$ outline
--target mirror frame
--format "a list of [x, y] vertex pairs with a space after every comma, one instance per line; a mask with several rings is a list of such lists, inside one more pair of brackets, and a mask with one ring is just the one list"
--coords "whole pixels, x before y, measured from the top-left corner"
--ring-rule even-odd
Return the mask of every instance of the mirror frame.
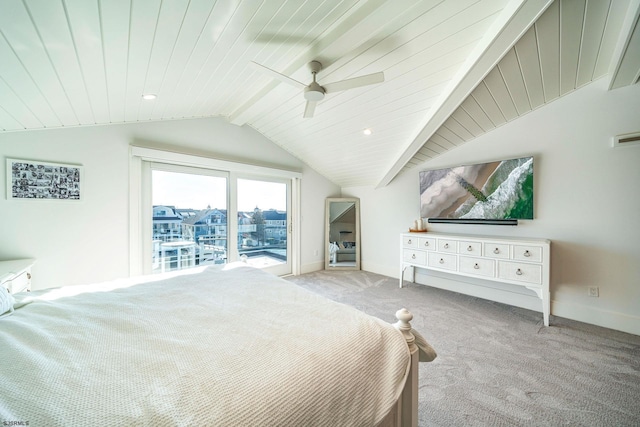
[[[325, 204], [325, 270], [360, 270], [360, 251], [361, 245], [360, 240], [360, 204], [358, 198], [327, 198]], [[330, 262], [331, 258], [330, 251], [330, 226], [330, 207], [332, 202], [337, 202], [346, 203], [353, 202], [355, 209], [355, 238], [351, 240], [355, 241], [355, 265], [346, 266], [332, 265]]]

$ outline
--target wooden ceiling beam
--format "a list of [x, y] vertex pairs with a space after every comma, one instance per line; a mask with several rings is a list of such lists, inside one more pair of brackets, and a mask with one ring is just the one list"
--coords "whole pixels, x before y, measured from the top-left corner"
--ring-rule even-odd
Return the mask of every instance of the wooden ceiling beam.
[[380, 188], [386, 186], [402, 171], [404, 167], [486, 76], [554, 1], [555, 0], [512, 0], [503, 10], [491, 28], [480, 42], [461, 70], [452, 81], [450, 90], [445, 90], [442, 98], [438, 100], [425, 119], [423, 128], [403, 150], [397, 159], [393, 162], [379, 181], [376, 188]]

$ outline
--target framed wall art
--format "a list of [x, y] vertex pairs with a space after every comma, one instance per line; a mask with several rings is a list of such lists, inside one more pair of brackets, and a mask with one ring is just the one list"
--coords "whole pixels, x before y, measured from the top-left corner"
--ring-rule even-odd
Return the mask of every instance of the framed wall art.
[[28, 160], [11, 159], [7, 158], [7, 199], [30, 199], [76, 201], [82, 200], [83, 170], [81, 166]]

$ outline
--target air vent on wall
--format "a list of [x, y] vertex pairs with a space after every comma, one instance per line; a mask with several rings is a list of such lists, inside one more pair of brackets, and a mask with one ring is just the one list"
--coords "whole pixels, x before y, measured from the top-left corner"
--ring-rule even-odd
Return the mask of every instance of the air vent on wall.
[[637, 133], [618, 135], [613, 138], [613, 147], [640, 145], [640, 132]]

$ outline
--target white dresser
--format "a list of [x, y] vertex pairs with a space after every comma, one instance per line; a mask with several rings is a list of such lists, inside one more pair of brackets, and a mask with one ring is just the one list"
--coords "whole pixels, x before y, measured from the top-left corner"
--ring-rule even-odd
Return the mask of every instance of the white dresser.
[[401, 249], [400, 288], [403, 284], [406, 267], [411, 267], [412, 273], [411, 282], [415, 281], [415, 268], [430, 269], [457, 275], [477, 278], [522, 286], [535, 292], [542, 302], [543, 319], [545, 326], [549, 326], [550, 304], [550, 241], [543, 239], [527, 239], [495, 237], [469, 236], [428, 232], [430, 233], [402, 233], [401, 238]]
[[18, 259], [20, 260], [0, 261], [0, 285], [6, 288], [11, 294], [31, 290], [31, 269], [36, 260], [33, 259]]

